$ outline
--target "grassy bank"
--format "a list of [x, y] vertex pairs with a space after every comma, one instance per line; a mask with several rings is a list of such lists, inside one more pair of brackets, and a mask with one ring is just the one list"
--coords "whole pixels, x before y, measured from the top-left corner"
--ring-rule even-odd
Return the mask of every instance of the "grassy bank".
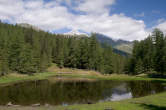
[[40, 80], [45, 79], [49, 79], [53, 77], [54, 77], [55, 81], [57, 76], [58, 79], [59, 77], [64, 78], [83, 78], [88, 79], [105, 80], [117, 80], [121, 81], [119, 80], [127, 81], [138, 80], [155, 81], [166, 82], [166, 79], [161, 79], [141, 77], [132, 76], [124, 75], [117, 75], [115, 74], [107, 76], [103, 75], [94, 75], [86, 74], [82, 74], [76, 73], [78, 74], [72, 73], [63, 73], [49, 72], [46, 72], [42, 73], [38, 73], [32, 76], [28, 75], [16, 74], [17, 73], [11, 74], [5, 75], [7, 76], [0, 77], [0, 84], [7, 84], [20, 82], [25, 81]]
[[56, 75], [56, 74], [49, 72], [45, 73], [36, 73], [36, 74], [32, 76], [30, 75], [25, 75], [21, 74], [13, 73], [0, 77], [0, 84], [6, 84], [19, 82], [24, 81], [36, 80], [47, 79], [49, 77]]
[[0, 84], [7, 84], [19, 82], [24, 81], [37, 80], [48, 79], [54, 77], [54, 79], [56, 80], [55, 76], [56, 77], [67, 78], [84, 78], [89, 79], [106, 80], [121, 80], [125, 81], [140, 80], [158, 81], [162, 81], [165, 82], [166, 80], [166, 79], [154, 78], [149, 78], [144, 75], [145, 76], [130, 76], [121, 74], [121, 75], [114, 74], [110, 75], [103, 75], [97, 72], [93, 71], [83, 70], [77, 69], [73, 69], [65, 68], [61, 69], [56, 67], [50, 67], [48, 70], [48, 72], [38, 73], [37, 73], [33, 75], [27, 75], [23, 74], [13, 73], [0, 77]]
[[67, 110], [65, 109], [70, 110], [104, 110], [106, 108], [112, 108], [114, 110], [166, 110], [166, 92], [164, 93], [163, 93], [155, 95], [147, 96], [145, 97], [132, 99], [120, 101], [113, 102], [109, 102], [99, 103], [91, 105], [77, 105], [66, 107], [57, 107], [57, 110]]
[[26, 106], [18, 106], [20, 107], [13, 106], [9, 107], [5, 106], [0, 106], [0, 110], [105, 110], [107, 108], [112, 108], [114, 110], [166, 110], [166, 91], [165, 93], [155, 94], [157, 95], [146, 96], [146, 97], [130, 99], [121, 101], [112, 102], [108, 102], [92, 104], [88, 105], [88, 104], [77, 105], [67, 106], [42, 106], [38, 107]]

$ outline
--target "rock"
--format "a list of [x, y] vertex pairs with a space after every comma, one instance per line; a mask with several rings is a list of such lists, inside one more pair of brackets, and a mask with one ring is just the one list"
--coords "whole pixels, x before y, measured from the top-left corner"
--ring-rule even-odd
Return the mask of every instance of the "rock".
[[12, 106], [13, 105], [10, 101], [7, 105], [8, 106]]
[[87, 104], [94, 104], [90, 101], [88, 101]]
[[31, 105], [34, 107], [40, 106], [40, 103], [38, 103], [36, 104]]
[[48, 107], [49, 105], [50, 104], [45, 104], [45, 107]]
[[106, 108], [103, 110], [114, 110], [111, 108]]
[[13, 105], [13, 107], [20, 107], [20, 105]]

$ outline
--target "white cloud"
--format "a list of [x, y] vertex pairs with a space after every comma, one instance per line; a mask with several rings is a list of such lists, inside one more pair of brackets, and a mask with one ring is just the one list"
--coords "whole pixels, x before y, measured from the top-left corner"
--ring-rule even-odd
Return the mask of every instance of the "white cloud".
[[[66, 5], [61, 5], [63, 0], [56, 0], [48, 2], [46, 2], [42, 0], [0, 0], [0, 19], [9, 21], [12, 23], [28, 23], [39, 27], [45, 30], [54, 31], [52, 30], [67, 28], [81, 30], [87, 32], [99, 32], [106, 35], [113, 37], [117, 39], [119, 38], [127, 40], [139, 40], [144, 38], [147, 37], [148, 33], [145, 27], [144, 21], [140, 20], [136, 20], [130, 17], [128, 17], [123, 14], [116, 14], [110, 15], [110, 6], [114, 4], [116, 0], [64, 0], [63, 3]], [[77, 12], [83, 12], [86, 14], [75, 14], [69, 10], [69, 8]]]
[[[134, 20], [131, 18], [127, 17], [123, 15], [119, 15], [115, 14], [111, 16], [110, 16], [106, 14], [99, 17], [95, 16], [88, 15], [90, 16], [84, 15], [80, 16], [75, 22], [77, 23], [73, 26], [80, 27], [81, 27], [82, 30], [85, 30], [91, 32], [99, 32], [106, 35], [110, 36], [116, 39], [121, 38], [121, 39], [132, 40], [139, 40], [145, 38], [148, 34], [145, 30], [145, 26], [143, 21]], [[88, 25], [83, 25], [86, 24]]]
[[163, 21], [159, 23], [156, 27], [160, 29], [166, 34], [166, 21]]
[[15, 17], [20, 15], [24, 10], [23, 9], [23, 2], [20, 0], [14, 0], [16, 1], [12, 0], [0, 0], [0, 19], [5, 20], [6, 19], [10, 20], [15, 19]]
[[42, 0], [35, 1], [29, 0], [30, 1], [25, 1], [24, 7], [28, 9], [35, 9], [33, 10], [38, 9], [42, 8], [40, 7], [43, 6], [43, 4], [44, 4]]
[[108, 6], [110, 6], [114, 4], [115, 2], [115, 0], [85, 0], [81, 3], [80, 3], [76, 9], [80, 10], [81, 11], [86, 12], [88, 14], [100, 14], [105, 13], [109, 11]]

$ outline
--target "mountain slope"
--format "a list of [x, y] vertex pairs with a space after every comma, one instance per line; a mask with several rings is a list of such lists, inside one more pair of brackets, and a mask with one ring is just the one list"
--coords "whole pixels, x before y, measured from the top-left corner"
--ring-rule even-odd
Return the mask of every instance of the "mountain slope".
[[114, 47], [115, 48], [119, 50], [123, 51], [127, 53], [132, 54], [133, 44], [131, 43], [129, 44], [121, 44]]
[[114, 40], [111, 38], [102, 34], [96, 33], [96, 37], [99, 42], [103, 44], [105, 43], [112, 46], [113, 47], [115, 52], [117, 53], [121, 53], [126, 54], [124, 53], [128, 54], [131, 54], [132, 53], [133, 43], [131, 42], [119, 39], [120, 40]]

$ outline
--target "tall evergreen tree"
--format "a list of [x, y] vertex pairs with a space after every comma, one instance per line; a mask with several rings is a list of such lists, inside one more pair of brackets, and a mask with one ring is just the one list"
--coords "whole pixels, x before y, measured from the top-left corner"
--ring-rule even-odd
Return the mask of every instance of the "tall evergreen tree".
[[164, 47], [165, 43], [164, 40], [164, 36], [163, 31], [162, 33], [159, 29], [155, 29], [152, 36], [155, 38], [155, 59], [154, 57], [155, 70], [161, 73], [164, 73], [164, 65], [166, 65], [164, 59], [163, 61], [164, 57], [164, 51], [165, 53]]
[[22, 51], [18, 57], [19, 61], [18, 62], [18, 66], [17, 71], [21, 73], [32, 73], [36, 72], [33, 67], [33, 61], [32, 48], [31, 50], [30, 45], [24, 45], [23, 49], [22, 50]]
[[18, 25], [11, 25], [3, 23], [0, 22], [0, 72], [1, 74], [5, 74], [9, 72], [16, 72], [28, 74], [29, 73], [34, 73], [44, 71], [53, 63], [55, 63], [60, 67], [67, 67], [83, 69], [87, 69], [99, 71], [105, 73], [109, 73], [116, 72], [120, 73], [123, 68], [123, 63], [124, 61], [122, 57], [113, 53], [112, 52], [112, 48], [108, 46], [106, 47], [101, 47], [101, 46], [97, 40], [95, 34], [92, 34], [91, 37], [78, 36], [74, 35], [74, 36], [59, 35], [37, 30], [37, 31], [31, 28], [25, 28], [21, 27]]
[[152, 36], [150, 36], [144, 40], [138, 42], [137, 40], [134, 44], [134, 45], [132, 57], [127, 65], [128, 65], [128, 72], [133, 73], [139, 74], [140, 73], [152, 72], [156, 71], [157, 73], [164, 74], [166, 71], [165, 66], [166, 68], [166, 51], [165, 53], [166, 45], [165, 38], [163, 32], [158, 29], [155, 29], [152, 34]]

